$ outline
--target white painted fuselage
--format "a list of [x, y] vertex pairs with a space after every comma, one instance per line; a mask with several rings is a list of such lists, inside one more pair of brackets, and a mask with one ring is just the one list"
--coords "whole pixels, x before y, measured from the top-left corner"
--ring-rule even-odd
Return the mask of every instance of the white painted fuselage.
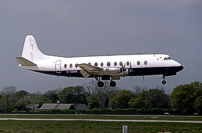
[[[21, 57], [16, 57], [20, 64], [20, 66], [26, 69], [46, 74], [61, 76], [74, 77], [94, 77], [100, 82], [100, 78], [103, 80], [118, 80], [122, 77], [129, 76], [155, 75], [162, 74], [164, 78], [165, 76], [176, 75], [176, 73], [182, 70], [183, 66], [179, 63], [171, 58], [166, 54], [150, 54], [128, 55], [123, 55], [101, 56], [79, 57], [66, 58], [64, 57], [51, 56], [43, 54], [38, 48], [34, 36], [28, 35], [25, 39], [22, 55]], [[99, 86], [102, 87], [103, 84]]]

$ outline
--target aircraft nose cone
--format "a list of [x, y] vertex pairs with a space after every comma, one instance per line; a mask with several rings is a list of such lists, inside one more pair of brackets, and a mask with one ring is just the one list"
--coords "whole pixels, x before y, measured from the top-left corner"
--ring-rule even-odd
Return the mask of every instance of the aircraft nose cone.
[[184, 68], [181, 64], [180, 69], [180, 70], [184, 69]]

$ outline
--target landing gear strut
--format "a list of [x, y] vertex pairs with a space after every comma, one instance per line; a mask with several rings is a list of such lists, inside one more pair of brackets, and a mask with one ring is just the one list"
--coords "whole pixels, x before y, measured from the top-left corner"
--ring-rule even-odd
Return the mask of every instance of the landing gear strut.
[[165, 77], [164, 75], [163, 78], [162, 84], [165, 85], [166, 84]]

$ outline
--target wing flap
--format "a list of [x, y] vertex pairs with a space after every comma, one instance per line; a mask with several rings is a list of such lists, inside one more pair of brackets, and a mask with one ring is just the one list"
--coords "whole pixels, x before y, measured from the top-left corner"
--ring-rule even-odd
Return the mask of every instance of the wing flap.
[[84, 63], [82, 64], [78, 64], [78, 66], [82, 69], [81, 74], [86, 78], [90, 76], [91, 75], [99, 75], [102, 70], [103, 72], [103, 69], [98, 67], [92, 66]]
[[28, 60], [23, 57], [16, 57], [16, 58], [21, 65], [22, 66], [38, 66], [36, 64]]
[[87, 78], [91, 75], [86, 72], [87, 71], [82, 70], [80, 71], [84, 78]]

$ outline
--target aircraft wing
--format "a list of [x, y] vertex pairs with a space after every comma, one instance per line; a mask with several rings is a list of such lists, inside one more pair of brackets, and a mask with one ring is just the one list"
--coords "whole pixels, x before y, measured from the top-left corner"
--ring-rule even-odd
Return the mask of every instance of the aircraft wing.
[[100, 71], [101, 72], [104, 70], [101, 68], [97, 67], [83, 63], [84, 64], [78, 64], [78, 65], [82, 70], [81, 69], [81, 74], [86, 78], [90, 76], [90, 75], [94, 75], [92, 76], [96, 75], [100, 75]]

